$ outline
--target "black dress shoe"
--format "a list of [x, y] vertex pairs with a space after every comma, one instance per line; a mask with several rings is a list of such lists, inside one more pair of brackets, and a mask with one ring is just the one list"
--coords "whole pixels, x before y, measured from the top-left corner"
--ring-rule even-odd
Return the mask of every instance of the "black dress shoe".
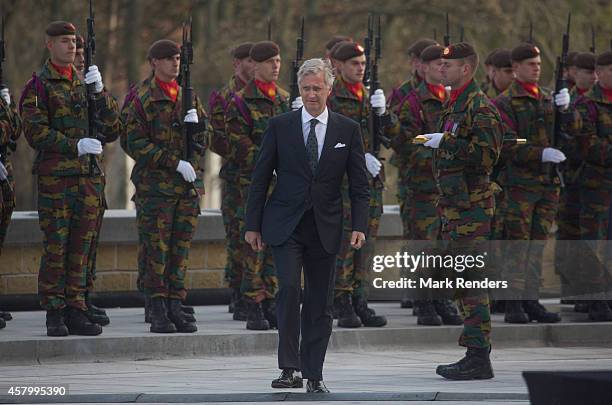
[[306, 392], [309, 393], [330, 393], [330, 392], [327, 388], [322, 380], [311, 380], [309, 379], [307, 383]]
[[294, 376], [294, 369], [283, 369], [281, 374], [278, 378], [273, 380], [271, 384], [271, 388], [279, 388], [283, 389], [292, 388], [303, 388], [303, 379], [299, 376]]

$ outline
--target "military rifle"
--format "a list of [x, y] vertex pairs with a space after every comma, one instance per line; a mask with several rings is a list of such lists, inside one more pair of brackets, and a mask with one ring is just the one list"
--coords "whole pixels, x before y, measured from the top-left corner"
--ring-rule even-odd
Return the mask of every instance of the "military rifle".
[[290, 94], [290, 102], [294, 101], [299, 95], [298, 76], [298, 72], [302, 63], [304, 50], [304, 16], [301, 19], [301, 26], [299, 31], [299, 35], [297, 39], [296, 52], [296, 56], [292, 64], [292, 68]]

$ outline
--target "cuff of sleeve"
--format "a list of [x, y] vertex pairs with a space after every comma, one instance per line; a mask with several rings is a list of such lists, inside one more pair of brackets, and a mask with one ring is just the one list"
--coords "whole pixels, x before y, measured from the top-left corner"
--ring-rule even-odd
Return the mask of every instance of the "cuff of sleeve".
[[163, 157], [161, 161], [162, 166], [172, 170], [176, 170], [178, 166], [180, 160], [178, 156], [175, 154], [165, 152]]

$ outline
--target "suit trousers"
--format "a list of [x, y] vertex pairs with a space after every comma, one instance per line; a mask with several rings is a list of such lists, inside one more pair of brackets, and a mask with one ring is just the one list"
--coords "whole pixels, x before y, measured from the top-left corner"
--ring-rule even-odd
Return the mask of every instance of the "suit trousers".
[[[333, 323], [332, 312], [336, 254], [329, 254], [321, 244], [315, 221], [314, 213], [312, 209], [305, 212], [289, 239], [281, 245], [272, 247], [279, 285], [277, 297], [277, 312], [279, 337], [278, 358], [279, 369], [301, 370], [303, 378], [322, 381], [322, 369]], [[300, 314], [300, 292], [302, 267], [304, 271], [304, 298]]]

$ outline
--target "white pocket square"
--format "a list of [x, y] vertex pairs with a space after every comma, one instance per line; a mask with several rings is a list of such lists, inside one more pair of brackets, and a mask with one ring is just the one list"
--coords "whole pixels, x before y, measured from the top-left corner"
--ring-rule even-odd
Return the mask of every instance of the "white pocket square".
[[346, 147], [346, 145], [342, 143], [337, 143], [334, 147], [335, 149], [340, 148]]

